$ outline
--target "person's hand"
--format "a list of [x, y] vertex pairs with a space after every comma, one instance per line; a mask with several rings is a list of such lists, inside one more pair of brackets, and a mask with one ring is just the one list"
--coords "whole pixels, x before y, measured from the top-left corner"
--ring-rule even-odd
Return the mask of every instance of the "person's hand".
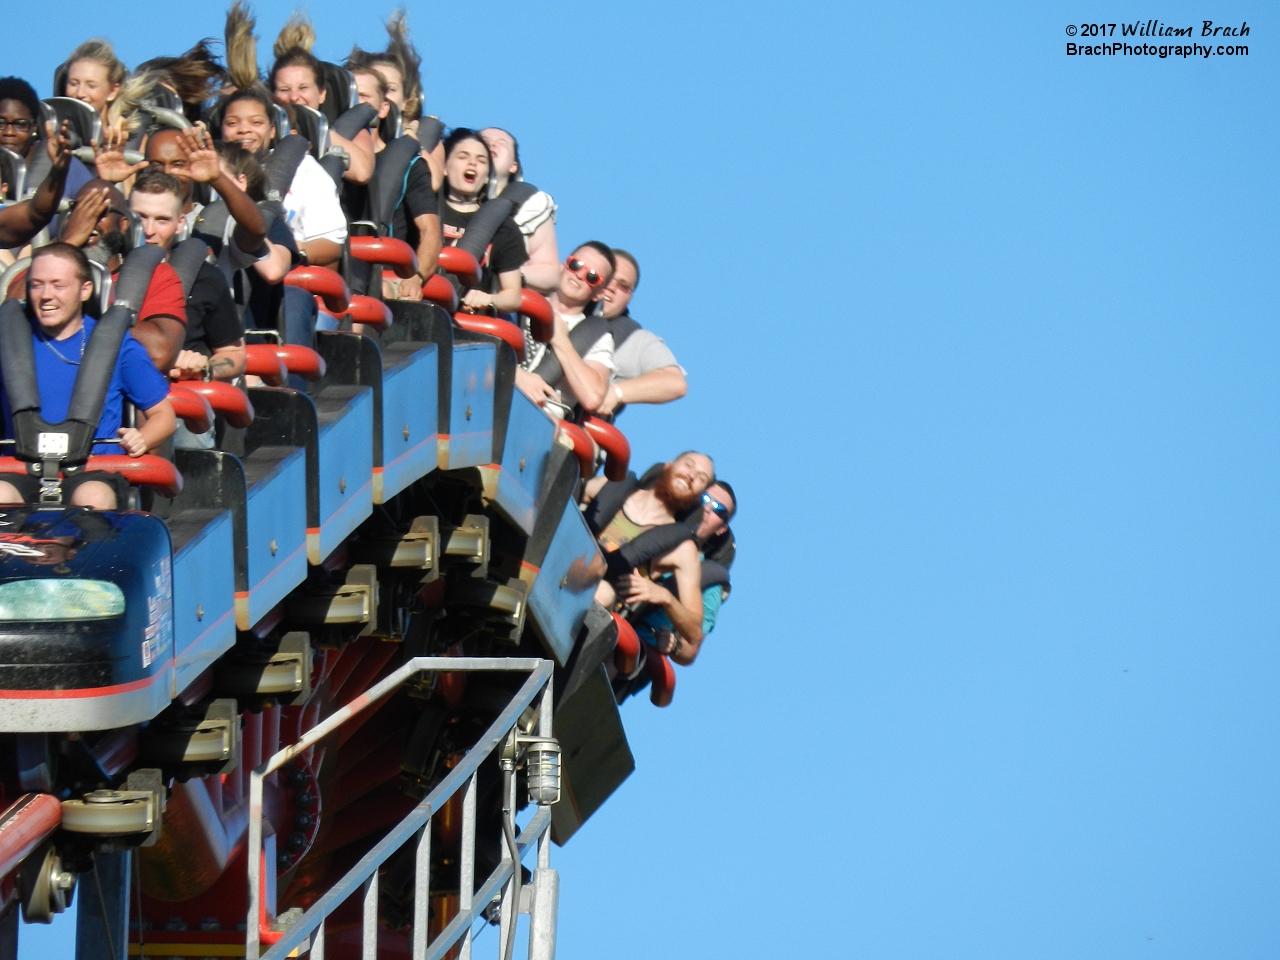
[[399, 280], [396, 299], [411, 301], [418, 301], [422, 300], [422, 295], [423, 279], [419, 274], [412, 277]]
[[180, 351], [169, 374], [170, 380], [190, 380], [203, 379], [209, 364], [209, 358], [199, 352], [185, 349]]
[[139, 457], [146, 453], [147, 449], [146, 442], [140, 431], [135, 428], [122, 428], [117, 431], [123, 450], [131, 457]]
[[606, 390], [605, 396], [604, 400], [595, 412], [602, 415], [609, 415], [613, 413], [621, 403], [615, 384], [610, 383]]
[[69, 121], [63, 121], [55, 136], [55, 121], [47, 121], [45, 125], [46, 141], [46, 149], [54, 167], [64, 169], [69, 165], [71, 158], [71, 138]]
[[70, 213], [64, 220], [60, 239], [73, 246], [80, 247], [85, 246], [101, 218], [111, 206], [110, 188], [104, 186], [91, 189], [76, 201]]
[[670, 656], [675, 652], [679, 645], [679, 638], [673, 631], [662, 629], [656, 633], [655, 638], [657, 642], [656, 647], [660, 653], [666, 656]]
[[92, 144], [95, 156], [95, 166], [99, 178], [111, 183], [120, 183], [137, 173], [147, 168], [148, 164], [145, 160], [136, 164], [126, 163], [123, 153], [129, 136], [122, 126], [114, 126], [104, 129], [101, 144], [96, 141]]
[[540, 407], [545, 406], [547, 400], [559, 400], [559, 394], [539, 375], [525, 370], [517, 365], [516, 372], [516, 386], [533, 402]]
[[213, 146], [213, 140], [203, 122], [200, 122], [190, 129], [179, 131], [178, 147], [187, 159], [186, 175], [193, 181], [203, 183], [211, 183], [217, 180], [222, 173], [219, 156]]
[[619, 593], [627, 604], [646, 602], [656, 604], [661, 604], [665, 598], [669, 596], [668, 590], [637, 572], [633, 571], [619, 582]]
[[474, 312], [479, 309], [493, 307], [495, 298], [491, 294], [485, 293], [479, 290], [474, 289], [468, 290], [462, 301], [462, 307], [469, 308], [466, 312]]

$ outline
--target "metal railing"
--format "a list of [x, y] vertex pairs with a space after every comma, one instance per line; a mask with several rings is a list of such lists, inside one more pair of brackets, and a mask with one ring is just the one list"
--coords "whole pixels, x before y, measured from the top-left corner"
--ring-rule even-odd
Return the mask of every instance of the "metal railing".
[[[412, 957], [416, 960], [439, 960], [460, 942], [459, 960], [471, 960], [472, 926], [493, 899], [502, 894], [500, 956], [509, 959], [518, 912], [530, 914], [530, 960], [550, 960], [554, 955], [558, 876], [549, 867], [551, 806], [542, 806], [517, 839], [514, 835], [515, 779], [504, 762], [504, 829], [507, 839], [500, 864], [474, 893], [477, 771], [490, 754], [508, 743], [524, 711], [538, 699], [538, 738], [552, 738], [552, 663], [535, 658], [465, 658], [419, 657], [408, 662], [256, 768], [250, 776], [248, 844], [249, 909], [247, 919], [246, 960], [278, 960], [309, 949], [312, 960], [324, 960], [325, 918], [362, 887], [362, 959], [375, 960], [377, 953], [378, 869], [405, 844], [417, 837], [412, 925]], [[263, 780], [416, 674], [428, 671], [455, 672], [499, 671], [531, 674], [486, 732], [442, 782], [313, 905], [281, 933], [263, 930]], [[463, 792], [458, 913], [433, 940], [428, 938], [431, 819], [460, 788]], [[519, 862], [535, 843], [538, 851], [533, 887], [521, 896]], [[277, 940], [261, 955], [264, 932]]]

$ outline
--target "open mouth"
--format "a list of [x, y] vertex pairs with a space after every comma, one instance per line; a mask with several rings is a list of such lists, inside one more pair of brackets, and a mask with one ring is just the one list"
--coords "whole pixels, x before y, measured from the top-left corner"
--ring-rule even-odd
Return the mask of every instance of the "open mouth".
[[474, 185], [477, 179], [476, 171], [468, 170], [463, 173], [463, 180], [469, 185]]

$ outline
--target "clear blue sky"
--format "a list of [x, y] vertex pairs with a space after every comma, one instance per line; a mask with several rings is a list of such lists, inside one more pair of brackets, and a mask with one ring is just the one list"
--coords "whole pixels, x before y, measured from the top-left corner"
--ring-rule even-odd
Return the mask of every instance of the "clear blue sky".
[[[562, 872], [560, 958], [856, 957], [871, 960], [1276, 957], [1279, 953], [1277, 502], [1277, 24], [1263, 5], [1165, 3], [1108, 10], [1078, 5], [797, 3], [491, 4], [410, 6], [410, 22], [428, 59], [428, 105], [450, 125], [506, 125], [519, 136], [529, 178], [558, 198], [563, 241], [597, 237], [637, 252], [645, 272], [634, 312], [666, 337], [690, 372], [691, 396], [667, 409], [630, 411], [622, 420], [642, 464], [694, 446], [710, 452], [742, 497], [735, 593], [695, 669], [681, 671], [675, 704], [662, 712], [639, 699], [623, 708], [639, 770], [555, 860]], [[135, 2], [135, 26], [119, 26], [121, 8], [60, 3], [58, 44], [10, 44], [7, 67], [48, 87], [52, 67], [82, 35], [108, 33], [130, 64], [221, 32], [220, 8]], [[1066, 25], [1088, 17], [1251, 24], [1247, 59], [1066, 58]], [[312, 2], [324, 56], [380, 42], [379, 7]], [[47, 6], [10, 5], [10, 35], [34, 37], [49, 26]], [[264, 34], [273, 35], [289, 7], [258, 2]]]

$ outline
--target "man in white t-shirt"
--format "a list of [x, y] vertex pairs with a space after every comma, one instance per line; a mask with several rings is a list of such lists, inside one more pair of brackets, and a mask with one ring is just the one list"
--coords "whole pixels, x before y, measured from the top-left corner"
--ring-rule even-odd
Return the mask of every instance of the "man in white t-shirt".
[[596, 411], [605, 399], [613, 369], [613, 340], [604, 318], [585, 316], [592, 304], [601, 297], [614, 272], [616, 261], [610, 248], [597, 241], [589, 241], [575, 249], [562, 265], [558, 287], [547, 297], [555, 315], [554, 332], [550, 344], [536, 343], [526, 334], [526, 356], [516, 375], [516, 385], [529, 398], [555, 416], [561, 416], [565, 411], [559, 405], [572, 409], [576, 404], [591, 412]]
[[341, 249], [347, 237], [347, 222], [340, 203], [335, 182], [313, 156], [307, 154], [299, 166], [283, 201], [284, 217], [300, 249], [307, 250], [310, 262], [330, 266], [330, 258], [322, 255], [330, 250], [323, 244], [312, 245], [314, 241], [327, 241], [336, 247], [332, 260], [335, 264], [341, 255]]

